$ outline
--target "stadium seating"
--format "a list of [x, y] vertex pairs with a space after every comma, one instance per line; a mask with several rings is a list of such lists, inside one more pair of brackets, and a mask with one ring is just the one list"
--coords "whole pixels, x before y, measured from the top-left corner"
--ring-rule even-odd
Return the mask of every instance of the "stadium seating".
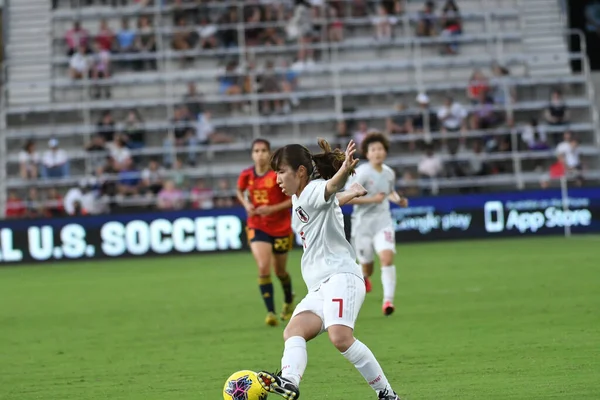
[[[399, 16], [391, 40], [374, 39], [372, 16], [343, 18], [345, 40], [335, 43], [322, 40], [310, 46], [315, 52], [315, 62], [298, 73], [299, 87], [292, 93], [220, 95], [218, 77], [223, 74], [225, 62], [234, 60], [244, 69], [250, 63], [256, 65], [250, 76], [260, 76], [268, 59], [292, 62], [300, 47], [294, 40], [275, 46], [252, 46], [241, 51], [237, 48], [182, 51], [172, 50], [170, 43], [177, 30], [172, 23], [175, 7], [148, 7], [143, 13], [152, 16], [158, 45], [156, 52], [111, 56], [114, 63], [151, 59], [157, 61], [157, 69], [136, 72], [117, 66], [113, 77], [95, 82], [69, 79], [64, 37], [74, 20], [79, 20], [92, 36], [100, 19], [105, 19], [116, 32], [122, 17], [136, 18], [143, 12], [134, 6], [119, 8], [96, 6], [72, 9], [62, 0], [52, 14], [52, 57], [48, 60], [52, 73], [51, 80], [8, 80], [3, 98], [5, 103], [8, 176], [7, 187], [24, 188], [32, 182], [18, 178], [18, 150], [29, 137], [39, 141], [39, 151], [43, 151], [49, 138], [59, 138], [71, 161], [71, 177], [63, 179], [37, 182], [40, 186], [71, 187], [92, 172], [84, 146], [96, 131], [96, 123], [104, 111], [111, 111], [118, 118], [130, 109], [136, 109], [144, 117], [145, 147], [131, 151], [143, 168], [150, 157], [161, 159], [166, 151], [163, 142], [174, 126], [170, 121], [174, 108], [181, 104], [188, 83], [196, 83], [205, 108], [211, 112], [213, 126], [236, 140], [230, 144], [197, 145], [196, 165], [183, 169], [189, 177], [227, 178], [232, 182], [248, 161], [249, 142], [257, 136], [269, 138], [275, 146], [294, 141], [314, 147], [317, 135], [337, 143], [336, 126], [338, 121], [366, 121], [369, 127], [385, 130], [385, 119], [398, 114], [393, 105], [399, 101], [407, 104], [406, 115], [418, 113], [414, 99], [418, 93], [427, 93], [435, 110], [449, 94], [470, 111], [476, 110], [465, 94], [472, 71], [477, 68], [487, 72], [495, 62], [510, 69], [510, 76], [490, 78], [490, 85], [515, 88], [517, 101], [511, 104], [495, 105], [495, 110], [515, 121], [515, 126], [504, 123], [487, 130], [471, 129], [466, 133], [452, 135], [433, 130], [426, 137], [435, 143], [443, 162], [451, 159], [444, 139], [497, 137], [519, 142], [519, 126], [534, 117], [541, 118], [552, 89], [559, 87], [564, 93], [571, 118], [568, 129], [577, 135], [581, 143], [580, 156], [591, 168], [584, 174], [595, 180], [598, 154], [597, 115], [587, 74], [539, 74], [535, 72], [540, 63], [540, 54], [531, 52], [530, 29], [523, 24], [523, 0], [458, 0], [463, 22], [463, 34], [454, 38], [460, 50], [454, 55], [440, 55], [440, 48], [451, 42], [445, 37], [418, 37], [414, 34], [422, 1], [408, 1], [405, 12]], [[487, 160], [500, 168], [494, 177], [437, 180], [439, 187], [452, 189], [460, 186], [513, 187], [538, 186], [541, 176], [539, 160], [549, 163], [556, 157], [553, 150], [531, 151], [513, 145], [512, 151], [488, 153]], [[422, 155], [408, 149], [412, 142], [424, 139], [423, 134], [392, 136], [392, 151], [389, 162], [399, 171], [414, 170]], [[50, 102], [11, 103], [12, 96], [22, 90], [39, 87], [50, 88]], [[298, 102], [289, 113], [278, 115], [261, 115], [258, 109], [263, 100], [292, 100]], [[557, 65], [583, 56], [567, 54], [566, 49], [544, 52], [544, 61], [553, 60]], [[111, 99], [90, 98], [89, 88], [94, 85], [111, 88]], [[546, 128], [553, 148], [565, 129], [562, 125]], [[211, 17], [223, 9], [223, 2], [207, 5]], [[232, 113], [231, 105], [249, 103], [249, 109]], [[251, 27], [276, 26], [283, 30], [286, 21], [257, 25]], [[285, 74], [291, 70], [278, 62], [277, 72]], [[184, 69], [179, 65], [184, 57], [192, 59]], [[468, 161], [468, 154], [459, 152], [457, 158]], [[177, 151], [183, 158], [188, 148]], [[221, 24], [220, 30], [233, 27]], [[232, 26], [244, 30], [247, 25]]]

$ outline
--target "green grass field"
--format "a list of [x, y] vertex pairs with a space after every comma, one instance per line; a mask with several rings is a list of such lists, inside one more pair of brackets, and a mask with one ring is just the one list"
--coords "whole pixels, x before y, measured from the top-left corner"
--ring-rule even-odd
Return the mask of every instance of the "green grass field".
[[[249, 253], [225, 254], [0, 268], [0, 399], [45, 400], [125, 399], [130, 400], [222, 400], [222, 385], [229, 374], [240, 369], [278, 369], [282, 350], [282, 329], [263, 326], [264, 313], [256, 282], [256, 269]], [[399, 246], [397, 265], [399, 270], [397, 313], [386, 319], [381, 315], [379, 274], [375, 278], [374, 292], [368, 294], [357, 325], [356, 335], [371, 347], [400, 395], [409, 400], [444, 399], [478, 400], [495, 399], [600, 399], [600, 236], [585, 237], [456, 242]], [[369, 387], [323, 335], [308, 345], [309, 365], [301, 386], [303, 399], [357, 400], [377, 398]], [[299, 252], [295, 251], [289, 259], [298, 298], [306, 292], [299, 273]], [[283, 297], [277, 284], [277, 305]]]

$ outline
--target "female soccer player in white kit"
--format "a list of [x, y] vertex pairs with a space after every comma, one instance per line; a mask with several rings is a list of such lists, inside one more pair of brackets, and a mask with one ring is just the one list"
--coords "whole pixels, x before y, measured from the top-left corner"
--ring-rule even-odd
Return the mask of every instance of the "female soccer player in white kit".
[[396, 251], [395, 232], [390, 210], [390, 201], [404, 207], [408, 205], [407, 199], [399, 196], [395, 189], [395, 173], [392, 168], [384, 164], [389, 148], [389, 142], [383, 134], [375, 131], [368, 134], [361, 144], [361, 152], [370, 161], [357, 167], [355, 176], [351, 177], [351, 182], [358, 183], [366, 189], [369, 194], [363, 197], [354, 199], [349, 203], [354, 205], [352, 216], [351, 233], [352, 241], [358, 260], [362, 265], [367, 293], [371, 291], [370, 277], [373, 273], [374, 263], [374, 251], [378, 255], [381, 265], [381, 277], [383, 288], [383, 314], [389, 316], [395, 311], [394, 300], [396, 284], [396, 269], [394, 265], [394, 255]]
[[291, 400], [299, 398], [299, 384], [307, 364], [307, 352], [306, 343], [326, 330], [332, 343], [357, 369], [382, 400], [400, 400], [389, 383], [380, 365], [368, 347], [353, 336], [354, 325], [365, 297], [365, 287], [361, 268], [356, 262], [354, 250], [345, 238], [343, 217], [339, 202], [345, 203], [353, 198], [363, 196], [367, 192], [357, 184], [345, 192], [337, 194], [343, 187], [359, 161], [353, 157], [357, 146], [351, 140], [344, 154], [339, 150], [332, 151], [326, 140], [319, 139], [319, 145], [325, 152], [313, 156], [306, 147], [296, 144], [288, 145], [279, 149], [271, 157], [271, 167], [277, 174], [277, 183], [287, 195], [292, 195], [292, 226], [301, 236], [304, 250], [301, 262], [302, 276], [308, 288], [308, 294], [297, 306], [284, 332], [285, 343], [280, 373], [258, 372], [258, 379], [265, 390]]

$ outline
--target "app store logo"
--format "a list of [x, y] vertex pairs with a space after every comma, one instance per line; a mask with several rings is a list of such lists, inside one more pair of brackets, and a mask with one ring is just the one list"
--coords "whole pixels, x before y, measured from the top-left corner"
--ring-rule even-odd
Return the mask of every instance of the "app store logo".
[[486, 232], [491, 233], [496, 233], [504, 231], [505, 227], [504, 216], [504, 208], [502, 202], [498, 201], [490, 201], [485, 203], [484, 208], [484, 219]]

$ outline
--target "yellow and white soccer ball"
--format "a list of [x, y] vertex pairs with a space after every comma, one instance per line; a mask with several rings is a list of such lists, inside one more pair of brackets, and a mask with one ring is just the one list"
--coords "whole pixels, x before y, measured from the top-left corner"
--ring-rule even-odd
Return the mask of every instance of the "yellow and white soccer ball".
[[258, 380], [255, 372], [248, 370], [241, 370], [231, 375], [226, 381], [223, 390], [223, 396], [224, 400], [266, 400], [267, 398], [268, 392], [264, 390]]

